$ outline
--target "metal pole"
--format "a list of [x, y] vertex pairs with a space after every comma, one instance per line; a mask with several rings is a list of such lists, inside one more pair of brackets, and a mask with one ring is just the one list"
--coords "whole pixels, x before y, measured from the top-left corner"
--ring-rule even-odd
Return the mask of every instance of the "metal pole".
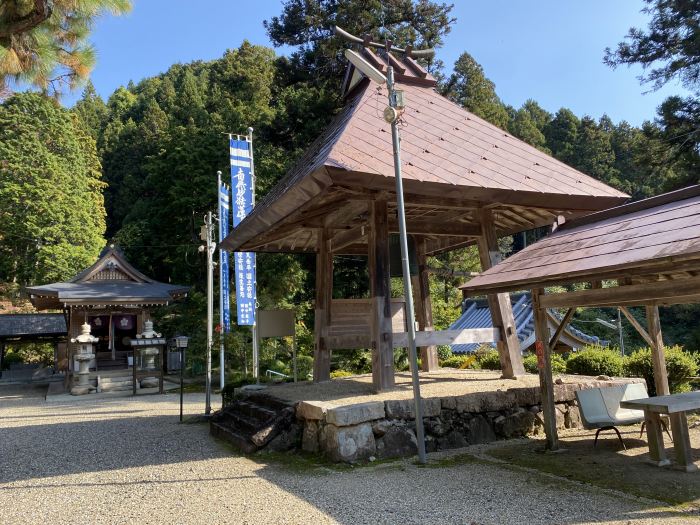
[[212, 214], [210, 210], [206, 217], [206, 226], [207, 244], [206, 248], [207, 252], [207, 340], [206, 363], [206, 385], [205, 390], [206, 394], [205, 409], [205, 415], [211, 414], [211, 382], [212, 362], [213, 326], [213, 255], [214, 247], [212, 241]]
[[[225, 382], [225, 351], [224, 336], [225, 332], [224, 325], [224, 299], [222, 290], [223, 288], [223, 280], [228, 277], [223, 275], [223, 266], [221, 262], [223, 255], [223, 250], [219, 248], [219, 287], [220, 325], [220, 343], [219, 347], [220, 353], [220, 389], [223, 389]], [[217, 205], [221, 210], [221, 171], [217, 171], [217, 177], [218, 181], [217, 188]], [[220, 215], [219, 220], [218, 234], [220, 243], [222, 240], [222, 231], [223, 227], [222, 222], [222, 218]]]
[[184, 421], [183, 420], [183, 409], [184, 387], [184, 369], [185, 365], [184, 358], [184, 351], [186, 350], [181, 346], [179, 355], [180, 359], [180, 422]]
[[621, 322], [621, 311], [619, 307], [617, 310], [618, 318], [617, 322], [619, 331], [619, 336], [621, 355], [624, 357], [625, 354], [624, 349], [623, 330]]
[[293, 365], [293, 381], [296, 383], [298, 380], [297, 358], [296, 347], [296, 337], [294, 334], [292, 337], [292, 343]]
[[[400, 148], [400, 139], [397, 120], [395, 117], [391, 124], [397, 199], [398, 217], [404, 289], [406, 309], [409, 356], [411, 367], [413, 392], [414, 396], [417, 445], [419, 459], [420, 463], [426, 463], [426, 457], [423, 420], [415, 338], [415, 321], [413, 297], [411, 284], [405, 214], [401, 169]], [[394, 90], [394, 72], [393, 67], [389, 66], [387, 72], [387, 81], [389, 104], [392, 108], [396, 108], [396, 100]]]
[[[257, 296], [255, 300], [253, 316], [252, 337], [253, 361], [253, 375], [256, 380], [256, 384], [259, 384], [259, 344], [257, 330]], [[253, 142], [253, 128], [249, 126], [247, 138], [249, 142], [251, 165], [250, 169], [251, 179], [252, 205], [255, 206], [256, 195], [255, 194], [255, 176], [254, 165]], [[256, 296], [257, 294], [257, 281], [256, 284]], [[257, 256], [256, 258], [256, 267], [257, 265]], [[256, 272], [256, 279], [257, 277], [257, 270]]]

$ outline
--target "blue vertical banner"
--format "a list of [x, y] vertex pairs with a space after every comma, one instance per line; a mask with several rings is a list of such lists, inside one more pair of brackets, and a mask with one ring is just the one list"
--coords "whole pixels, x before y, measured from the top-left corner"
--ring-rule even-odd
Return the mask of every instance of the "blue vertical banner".
[[[229, 333], [231, 329], [230, 296], [230, 282], [229, 255], [226, 250], [220, 250], [220, 286], [222, 317], [221, 315], [222, 326], [221, 328], [224, 333]], [[219, 212], [220, 226], [219, 230], [220, 236], [220, 243], [228, 236], [229, 230], [229, 223], [230, 195], [229, 189], [226, 184], [221, 183], [219, 187]]]
[[[230, 155], [233, 227], [237, 227], [251, 211], [254, 205], [254, 192], [252, 176], [252, 160], [250, 142], [244, 138], [236, 136], [230, 136]], [[237, 318], [238, 325], [255, 325], [256, 286], [256, 260], [255, 253], [249, 252], [235, 252], [234, 256], [236, 292]]]

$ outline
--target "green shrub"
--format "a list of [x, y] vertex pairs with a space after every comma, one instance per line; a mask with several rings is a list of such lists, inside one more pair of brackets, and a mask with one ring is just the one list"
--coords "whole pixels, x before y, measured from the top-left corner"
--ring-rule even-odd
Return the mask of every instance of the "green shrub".
[[[566, 361], [561, 354], [551, 354], [551, 359], [552, 373], [557, 374], [566, 373]], [[537, 366], [537, 356], [534, 354], [528, 354], [523, 360], [524, 367], [527, 372], [536, 374], [540, 373]]]
[[482, 369], [491, 370], [501, 370], [500, 357], [498, 351], [494, 349], [490, 349], [480, 355], [477, 359], [479, 365]]
[[453, 355], [444, 360], [440, 360], [440, 366], [446, 368], [461, 368], [466, 363], [472, 361], [468, 368], [476, 368], [477, 362], [472, 354], [460, 354], [458, 355]]
[[437, 348], [437, 353], [438, 359], [440, 362], [444, 361], [448, 359], [454, 355], [450, 346], [448, 345], [439, 345]]
[[[697, 375], [698, 371], [698, 364], [693, 355], [685, 351], [679, 346], [665, 348], [665, 359], [668, 377], [669, 388], [672, 393], [686, 392], [690, 390], [690, 385], [686, 378]], [[650, 396], [656, 395], [653, 371], [652, 352], [650, 348], [643, 348], [627, 356], [624, 365], [625, 375], [645, 378]]]
[[2, 369], [6, 370], [9, 369], [11, 364], [19, 363], [23, 363], [23, 358], [19, 353], [13, 352], [9, 352], [4, 355], [2, 363]]
[[621, 355], [613, 350], [597, 346], [589, 346], [576, 353], [572, 353], [566, 363], [566, 373], [594, 376], [602, 375], [613, 376], [619, 376], [623, 375], [623, 359]]
[[330, 376], [332, 379], [337, 378], [349, 377], [355, 375], [353, 372], [345, 370], [336, 370], [332, 372], [331, 372]]
[[313, 357], [306, 355], [297, 355], [297, 377], [299, 381], [307, 380], [313, 371]]

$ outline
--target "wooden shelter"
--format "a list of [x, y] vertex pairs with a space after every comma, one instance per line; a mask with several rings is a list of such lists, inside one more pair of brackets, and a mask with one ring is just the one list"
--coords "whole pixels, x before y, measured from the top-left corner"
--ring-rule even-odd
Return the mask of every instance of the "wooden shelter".
[[[577, 307], [618, 307], [653, 350], [654, 381], [658, 396], [669, 393], [658, 307], [664, 305], [700, 302], [700, 185], [688, 188], [592, 214], [557, 226], [554, 233], [519, 252], [463, 285], [461, 289], [468, 295], [501, 293], [531, 288], [535, 308], [536, 328], [541, 382], [548, 446], [553, 449], [558, 447], [554, 411], [550, 353]], [[547, 328], [545, 314], [547, 308], [564, 308], [568, 311], [553, 335]], [[587, 288], [569, 292], [545, 293], [545, 286], [583, 284]], [[647, 327], [643, 327], [630, 313], [628, 307], [641, 306], [646, 309]]]
[[[69, 340], [79, 335], [82, 325], [87, 322], [91, 327], [91, 333], [100, 339], [96, 345], [95, 360], [89, 368], [98, 370], [117, 369], [127, 369], [133, 352], [129, 341], [142, 332], [144, 322], [150, 318], [150, 308], [166, 305], [187, 295], [189, 287], [158, 282], [144, 275], [131, 265], [117, 249], [110, 247], [103, 251], [98, 261], [68, 281], [37, 286], [27, 287], [31, 302], [39, 310], [62, 310], [67, 320]], [[72, 355], [78, 345], [69, 342], [67, 354]], [[71, 360], [67, 359], [66, 370], [72, 372]]]
[[[574, 217], [621, 203], [628, 196], [573, 169], [465, 110], [437, 93], [435, 79], [408, 55], [397, 56], [363, 47], [359, 53], [383, 73], [392, 64], [398, 89], [404, 92], [406, 107], [401, 117], [402, 163], [408, 232], [415, 240], [419, 269], [414, 285], [423, 370], [436, 369], [435, 343], [497, 341], [506, 378], [523, 373], [510, 303], [506, 295], [489, 298], [495, 329], [483, 332], [433, 333], [426, 258], [430, 255], [477, 243], [484, 270], [499, 261], [497, 237], [551, 224], [559, 217]], [[402, 306], [390, 299], [389, 272], [389, 236], [398, 231], [390, 125], [381, 118], [387, 99], [386, 87], [378, 87], [349, 65], [344, 86], [346, 105], [291, 169], [222, 244], [230, 251], [283, 252], [316, 252], [315, 356], [314, 381], [329, 379], [331, 349], [371, 347], [373, 354], [373, 372], [377, 391], [394, 387], [393, 347], [406, 345], [407, 338]], [[367, 254], [370, 279], [370, 299], [332, 300], [333, 255]]]

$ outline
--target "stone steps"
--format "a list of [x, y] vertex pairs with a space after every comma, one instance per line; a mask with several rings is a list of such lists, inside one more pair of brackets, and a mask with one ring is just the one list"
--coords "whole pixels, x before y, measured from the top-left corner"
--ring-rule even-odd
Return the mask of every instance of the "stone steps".
[[210, 433], [227, 441], [243, 452], [248, 454], [267, 447], [277, 439], [277, 443], [273, 448], [280, 450], [297, 446], [296, 439], [301, 437], [301, 427], [295, 422], [295, 411], [294, 407], [282, 401], [266, 395], [256, 394], [243, 399], [237, 399], [230, 405], [214, 413], [210, 421]]

